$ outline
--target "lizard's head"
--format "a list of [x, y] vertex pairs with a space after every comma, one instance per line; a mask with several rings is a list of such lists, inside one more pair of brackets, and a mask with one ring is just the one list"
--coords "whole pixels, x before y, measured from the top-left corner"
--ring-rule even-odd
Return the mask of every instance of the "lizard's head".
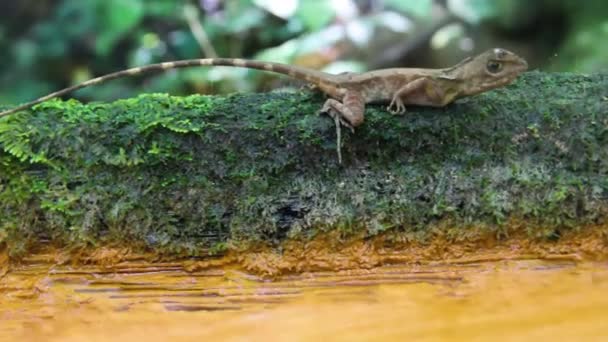
[[474, 58], [464, 66], [464, 79], [468, 81], [469, 85], [464, 91], [466, 95], [472, 95], [509, 84], [520, 74], [528, 68], [527, 62], [522, 58], [511, 52], [500, 48], [494, 48], [483, 53]]

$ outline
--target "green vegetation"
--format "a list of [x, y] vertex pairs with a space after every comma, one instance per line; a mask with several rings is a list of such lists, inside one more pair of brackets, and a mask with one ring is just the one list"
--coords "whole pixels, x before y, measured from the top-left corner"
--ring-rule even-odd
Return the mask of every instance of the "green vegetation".
[[450, 235], [466, 235], [468, 227], [477, 226], [503, 236], [509, 219], [525, 220], [531, 237], [558, 239], [562, 230], [579, 229], [585, 224], [606, 222], [608, 211], [608, 75], [546, 74], [532, 71], [508, 87], [466, 99], [444, 109], [411, 107], [405, 116], [393, 116], [379, 107], [369, 107], [365, 124], [353, 135], [344, 131], [344, 165], [337, 165], [334, 121], [315, 114], [323, 100], [321, 96], [307, 92], [175, 97], [153, 94], [116, 102], [83, 104], [76, 101], [49, 101], [28, 112], [0, 119], [0, 237], [8, 241], [12, 255], [20, 255], [43, 240], [70, 246], [122, 245], [176, 255], [202, 255], [220, 253], [230, 244], [259, 241], [277, 243], [288, 237], [310, 237], [322, 231], [338, 229], [348, 233], [364, 233], [369, 236], [386, 232], [411, 235], [421, 239], [445, 222], [450, 222]]

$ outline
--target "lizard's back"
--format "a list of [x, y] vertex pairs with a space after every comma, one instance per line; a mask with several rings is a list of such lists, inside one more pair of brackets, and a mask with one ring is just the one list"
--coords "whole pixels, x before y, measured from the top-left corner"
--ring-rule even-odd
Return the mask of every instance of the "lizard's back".
[[438, 70], [415, 68], [390, 68], [388, 69], [382, 69], [358, 74], [356, 73], [348, 73], [335, 76], [339, 79], [338, 83], [344, 88], [360, 92], [364, 98], [366, 103], [381, 102], [385, 102], [391, 100], [395, 92], [405, 85], [419, 78], [424, 77], [434, 76], [442, 71]]

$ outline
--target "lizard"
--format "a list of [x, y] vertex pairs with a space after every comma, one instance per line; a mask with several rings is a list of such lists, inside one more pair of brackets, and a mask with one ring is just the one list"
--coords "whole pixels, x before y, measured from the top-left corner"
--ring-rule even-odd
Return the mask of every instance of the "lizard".
[[197, 66], [224, 66], [263, 70], [281, 74], [310, 83], [329, 97], [318, 112], [329, 114], [336, 122], [338, 158], [341, 164], [340, 141], [340, 126], [344, 125], [352, 130], [363, 123], [366, 104], [388, 103], [387, 110], [394, 114], [406, 113], [406, 105], [442, 107], [460, 98], [473, 95], [507, 85], [528, 68], [526, 60], [503, 48], [493, 48], [473, 57], [469, 57], [452, 67], [436, 69], [414, 68], [388, 68], [359, 73], [330, 74], [317, 70], [293, 65], [235, 58], [215, 58], [191, 59], [160, 63], [127, 69], [95, 78], [49, 94], [11, 109], [0, 112], [0, 118], [16, 113], [53, 98], [62, 96], [82, 88], [94, 85], [118, 78], [138, 75], [150, 72]]

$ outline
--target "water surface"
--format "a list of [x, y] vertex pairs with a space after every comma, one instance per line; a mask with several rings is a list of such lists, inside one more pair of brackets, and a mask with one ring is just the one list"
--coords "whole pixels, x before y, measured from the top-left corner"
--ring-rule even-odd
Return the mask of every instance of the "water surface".
[[608, 340], [608, 265], [597, 263], [531, 260], [455, 264], [397, 265], [354, 271], [309, 273], [282, 277], [272, 281], [235, 270], [217, 269], [189, 273], [176, 263], [152, 264], [124, 263], [109, 269], [92, 266], [56, 266], [34, 258], [27, 263], [13, 269], [0, 280], [0, 341], [190, 341], [194, 339], [217, 341], [267, 340], [271, 341], [338, 340], [348, 341], [369, 340], [537, 340], [543, 337], [562, 340]]

